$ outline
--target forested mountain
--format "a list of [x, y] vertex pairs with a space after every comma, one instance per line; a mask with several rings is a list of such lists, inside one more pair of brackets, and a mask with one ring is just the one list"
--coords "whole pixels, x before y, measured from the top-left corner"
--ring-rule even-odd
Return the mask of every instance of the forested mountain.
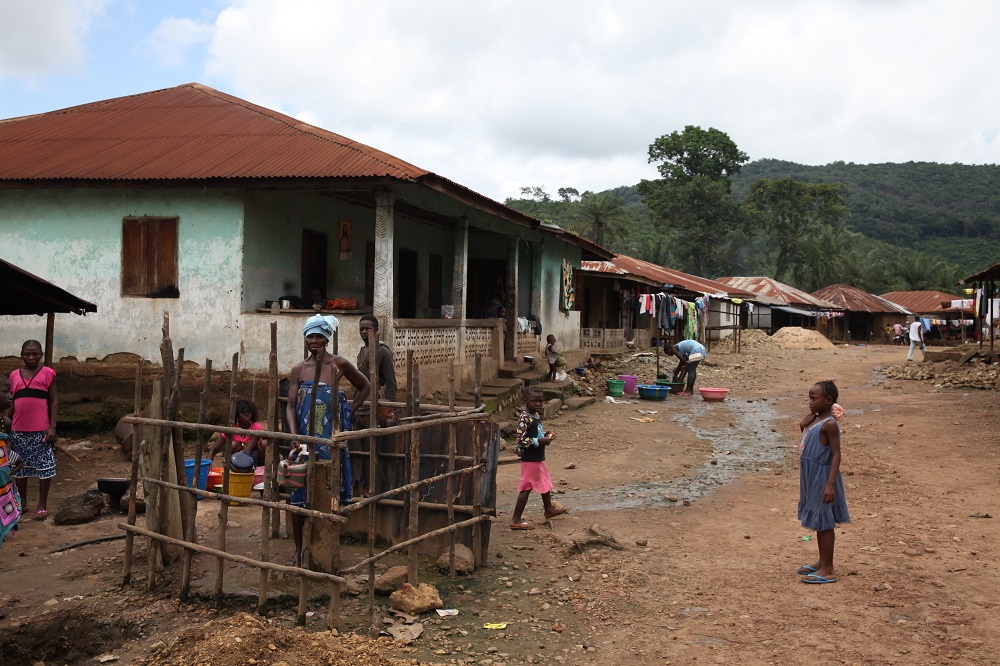
[[745, 200], [753, 183], [761, 178], [775, 179], [785, 177], [812, 183], [842, 183], [850, 216], [846, 222], [847, 228], [893, 245], [917, 249], [958, 265], [968, 275], [1000, 261], [1000, 166], [924, 163], [911, 162], [902, 164], [860, 164], [837, 162], [823, 166], [809, 166], [778, 160], [765, 159], [749, 163], [731, 179], [733, 196], [739, 201]]
[[[921, 163], [863, 165], [839, 162], [823, 166], [809, 166], [777, 160], [765, 159], [745, 164], [730, 180], [733, 201], [744, 206], [754, 184], [760, 179], [775, 181], [789, 177], [806, 184], [843, 184], [843, 199], [849, 214], [844, 221], [843, 238], [831, 239], [833, 252], [816, 252], [810, 260], [822, 264], [784, 276], [787, 282], [809, 291], [835, 281], [844, 281], [876, 293], [898, 289], [937, 288], [954, 292], [956, 280], [1000, 261], [1000, 166]], [[596, 229], [609, 249], [691, 272], [691, 268], [677, 252], [678, 239], [656, 223], [637, 186], [623, 186], [599, 193], [579, 193], [571, 187], [559, 188], [554, 196], [538, 185], [522, 188], [522, 198], [507, 199], [506, 204], [594, 240]], [[753, 228], [756, 222], [748, 215], [745, 229], [721, 238], [701, 239], [726, 249], [726, 263], [705, 277], [717, 277], [722, 274], [773, 274], [775, 267], [767, 240]]]

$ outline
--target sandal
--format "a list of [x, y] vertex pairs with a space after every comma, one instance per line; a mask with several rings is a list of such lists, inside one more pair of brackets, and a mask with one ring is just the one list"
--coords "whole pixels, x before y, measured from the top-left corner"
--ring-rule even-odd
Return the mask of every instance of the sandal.
[[48, 511], [45, 509], [38, 509], [35, 514], [35, 520], [39, 521], [43, 521], [47, 519], [48, 515]]
[[510, 530], [531, 530], [535, 529], [535, 526], [525, 521], [522, 521], [518, 523], [510, 523]]
[[562, 507], [558, 507], [553, 509], [553, 511], [549, 513], [545, 513], [546, 519], [550, 519], [556, 516], [568, 513], [568, 509]]

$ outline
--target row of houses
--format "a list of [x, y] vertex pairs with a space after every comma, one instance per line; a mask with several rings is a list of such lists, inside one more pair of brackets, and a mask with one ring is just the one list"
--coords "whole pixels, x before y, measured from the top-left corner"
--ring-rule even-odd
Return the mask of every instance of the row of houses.
[[[194, 83], [0, 122], [0, 259], [70, 290], [96, 314], [55, 327], [49, 315], [47, 353], [57, 358], [102, 359], [121, 352], [158, 359], [162, 315], [169, 310], [173, 334], [190, 360], [213, 359], [218, 367], [240, 349], [242, 368], [264, 371], [268, 363], [271, 322], [277, 322], [280, 367], [290, 367], [302, 354], [301, 327], [316, 301], [341, 320], [339, 349], [350, 356], [362, 345], [357, 326], [361, 314], [374, 313], [400, 367], [408, 350], [420, 364], [424, 386], [438, 386], [457, 366], [461, 380], [470, 381], [478, 354], [485, 378], [496, 374], [504, 361], [537, 353], [550, 333], [564, 350], [613, 351], [629, 345], [644, 347], [683, 337], [718, 340], [745, 326], [772, 330], [789, 325], [819, 327], [846, 340], [871, 339], [885, 322], [919, 311], [839, 285], [811, 295], [766, 278], [729, 277], [711, 281], [613, 252], [377, 149], [199, 84]], [[0, 356], [16, 356], [21, 339], [40, 337], [38, 322], [0, 305]], [[503, 304], [504, 319], [484, 318], [484, 304]]]

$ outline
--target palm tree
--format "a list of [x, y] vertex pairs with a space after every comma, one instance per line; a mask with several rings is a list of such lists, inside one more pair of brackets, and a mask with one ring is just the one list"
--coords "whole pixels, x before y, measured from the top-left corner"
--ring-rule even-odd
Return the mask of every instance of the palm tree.
[[609, 192], [597, 194], [590, 192], [585, 192], [577, 205], [576, 219], [580, 226], [580, 233], [599, 245], [603, 246], [608, 242], [620, 240], [624, 237], [624, 205], [622, 200]]

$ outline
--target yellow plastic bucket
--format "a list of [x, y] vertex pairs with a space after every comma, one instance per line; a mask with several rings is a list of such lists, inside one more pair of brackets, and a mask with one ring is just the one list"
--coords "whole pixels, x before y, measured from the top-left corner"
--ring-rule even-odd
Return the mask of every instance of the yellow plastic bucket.
[[231, 471], [229, 475], [229, 495], [237, 497], [249, 498], [253, 484], [254, 473], [240, 473]]

